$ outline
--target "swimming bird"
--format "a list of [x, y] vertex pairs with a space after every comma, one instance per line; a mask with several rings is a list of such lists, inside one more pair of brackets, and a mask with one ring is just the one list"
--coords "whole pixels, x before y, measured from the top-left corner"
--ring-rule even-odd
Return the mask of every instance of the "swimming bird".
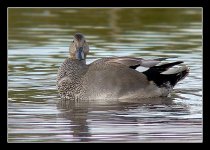
[[[171, 68], [174, 66], [183, 63], [183, 61], [179, 61], [167, 63], [162, 63], [163, 59], [164, 60], [168, 58], [147, 59], [130, 57], [112, 57], [102, 58], [95, 61], [89, 64], [86, 64], [86, 59], [89, 52], [89, 46], [86, 40], [84, 35], [81, 33], [76, 33], [73, 38], [73, 40], [70, 45], [69, 52], [69, 56], [61, 65], [58, 70], [57, 79], [57, 87], [59, 94], [62, 99], [73, 100], [94, 100], [117, 99], [136, 99], [158, 97], [165, 97], [169, 95], [173, 89], [176, 84], [187, 76], [189, 72], [189, 68], [185, 65], [177, 68]], [[141, 72], [136, 69], [141, 66], [141, 67], [149, 68], [145, 71]]]

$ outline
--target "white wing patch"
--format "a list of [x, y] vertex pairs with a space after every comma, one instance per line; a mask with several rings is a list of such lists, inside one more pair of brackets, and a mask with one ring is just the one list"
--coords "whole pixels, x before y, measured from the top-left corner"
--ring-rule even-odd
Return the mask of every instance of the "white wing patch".
[[149, 69], [148, 67], [147, 67], [140, 66], [136, 68], [137, 71], [142, 72], [143, 72]]
[[169, 69], [168, 70], [161, 73], [162, 74], [175, 74], [183, 71], [188, 69], [189, 68], [185, 65], [183, 65], [183, 66]]

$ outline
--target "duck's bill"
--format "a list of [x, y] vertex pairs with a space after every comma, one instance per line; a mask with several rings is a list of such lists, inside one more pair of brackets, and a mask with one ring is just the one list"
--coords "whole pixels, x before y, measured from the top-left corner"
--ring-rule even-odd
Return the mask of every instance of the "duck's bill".
[[84, 60], [85, 58], [84, 59], [84, 54], [83, 47], [79, 47], [81, 48], [77, 49], [76, 54], [76, 59], [80, 60]]

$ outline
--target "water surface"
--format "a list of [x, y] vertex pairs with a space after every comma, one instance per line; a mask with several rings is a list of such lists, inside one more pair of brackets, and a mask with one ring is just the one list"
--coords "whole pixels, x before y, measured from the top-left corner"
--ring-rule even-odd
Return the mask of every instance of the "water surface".
[[[8, 8], [8, 81], [8, 142], [202, 142], [202, 9], [184, 8], [180, 9], [176, 8], [167, 9], [135, 8], [59, 8]], [[77, 32], [81, 32], [85, 34], [90, 47], [90, 53], [86, 63], [90, 63], [100, 58], [112, 56], [127, 56], [148, 58], [165, 57], [169, 57], [168, 61], [174, 61], [183, 60], [190, 68], [190, 74], [176, 86], [170, 97], [166, 98], [160, 98], [148, 99], [140, 101], [131, 101], [117, 102], [111, 100], [107, 102], [95, 102], [95, 101], [75, 103], [69, 102], [59, 102], [60, 99], [56, 87], [56, 79], [57, 69], [68, 55], [68, 48], [73, 36]]]

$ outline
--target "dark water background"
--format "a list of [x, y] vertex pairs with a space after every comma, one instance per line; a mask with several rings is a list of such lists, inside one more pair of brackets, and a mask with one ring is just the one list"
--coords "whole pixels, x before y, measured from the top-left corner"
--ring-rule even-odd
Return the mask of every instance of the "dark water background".
[[[9, 8], [8, 11], [8, 142], [202, 142], [202, 21], [202, 9], [194, 8], [171, 8], [169, 9], [157, 8], [67, 8]], [[68, 55], [68, 48], [73, 36], [76, 32], [80, 32], [84, 33], [89, 44], [91, 53], [88, 57], [87, 64], [102, 57], [117, 56], [127, 56], [148, 58], [165, 57], [172, 57], [167, 61], [172, 61], [183, 60], [190, 68], [190, 75], [177, 85], [169, 98], [160, 98], [150, 99], [139, 102], [88, 102], [78, 103], [62, 102], [58, 103], [59, 99], [58, 93], [56, 89], [56, 79], [57, 69]]]

